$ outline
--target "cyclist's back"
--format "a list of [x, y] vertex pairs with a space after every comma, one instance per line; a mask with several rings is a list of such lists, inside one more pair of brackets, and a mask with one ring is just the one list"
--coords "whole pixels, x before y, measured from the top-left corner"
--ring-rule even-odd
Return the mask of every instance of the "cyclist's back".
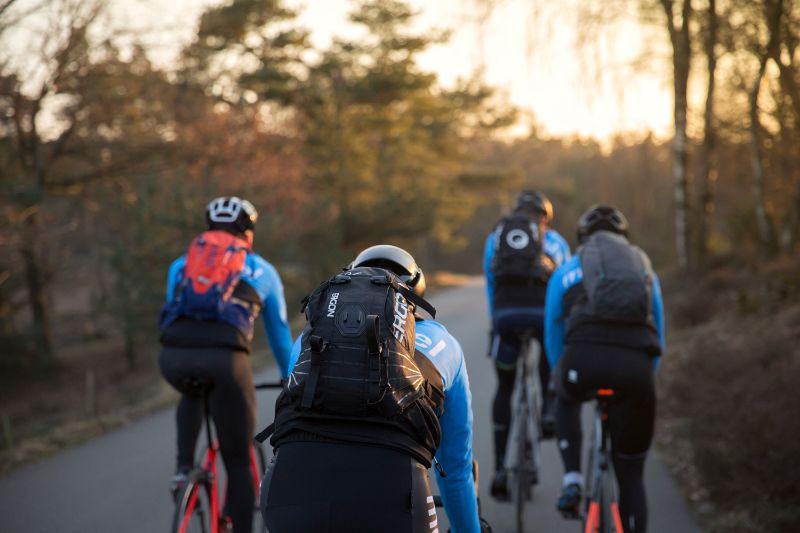
[[593, 206], [580, 218], [578, 238], [582, 245], [574, 256], [557, 270], [549, 282], [546, 305], [545, 338], [548, 358], [555, 369], [555, 382], [558, 393], [556, 430], [565, 470], [562, 493], [557, 506], [567, 517], [577, 514], [584, 485], [580, 469], [581, 447], [580, 403], [592, 399], [599, 388], [615, 389], [615, 399], [608, 405], [614, 467], [620, 487], [620, 510], [625, 533], [641, 533], [646, 530], [647, 510], [643, 480], [644, 461], [652, 439], [655, 410], [655, 398], [653, 373], [663, 349], [663, 311], [658, 280], [644, 252], [627, 242], [628, 224], [622, 213], [610, 206]]
[[177, 490], [194, 463], [194, 452], [203, 417], [203, 400], [185, 388], [190, 380], [201, 380], [210, 384], [208, 399], [228, 477], [225, 515], [229, 516], [236, 533], [251, 531], [253, 506], [255, 495], [249, 468], [249, 456], [255, 422], [255, 393], [249, 356], [255, 319], [262, 315], [270, 344], [285, 376], [291, 347], [291, 338], [287, 321], [281, 281], [274, 267], [251, 250], [253, 226], [257, 215], [249, 202], [235, 198], [218, 198], [209, 204], [206, 214], [209, 230], [195, 238], [187, 253], [173, 262], [168, 272], [167, 299], [160, 318], [162, 350], [158, 361], [164, 378], [183, 394], [177, 410], [178, 452], [174, 489]]
[[[408, 252], [384, 245], [364, 250], [347, 273], [334, 277], [311, 295], [307, 310], [308, 325], [292, 349], [292, 372], [276, 407], [275, 430], [271, 440], [277, 451], [263, 483], [261, 498], [265, 522], [273, 533], [331, 531], [429, 532], [437, 528], [437, 519], [427, 471], [436, 457], [448, 475], [437, 479], [453, 531], [480, 531], [472, 474], [472, 419], [467, 371], [460, 346], [441, 324], [414, 316], [414, 309], [423, 304], [424, 278]], [[379, 379], [368, 378], [373, 371]]]

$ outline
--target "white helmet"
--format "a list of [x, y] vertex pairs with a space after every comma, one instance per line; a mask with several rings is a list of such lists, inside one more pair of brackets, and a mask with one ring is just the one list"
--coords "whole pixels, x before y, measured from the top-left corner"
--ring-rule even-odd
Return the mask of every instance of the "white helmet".
[[235, 197], [220, 197], [216, 198], [209, 203], [206, 208], [206, 221], [209, 228], [229, 225], [239, 233], [243, 233], [247, 230], [253, 230], [255, 226], [258, 216], [257, 211], [249, 201]]

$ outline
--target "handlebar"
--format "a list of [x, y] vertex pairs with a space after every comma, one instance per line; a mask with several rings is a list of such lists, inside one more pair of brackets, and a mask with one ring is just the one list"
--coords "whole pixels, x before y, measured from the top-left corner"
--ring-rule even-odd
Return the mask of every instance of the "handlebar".
[[282, 382], [263, 382], [254, 385], [256, 390], [270, 389], [279, 389], [283, 387]]

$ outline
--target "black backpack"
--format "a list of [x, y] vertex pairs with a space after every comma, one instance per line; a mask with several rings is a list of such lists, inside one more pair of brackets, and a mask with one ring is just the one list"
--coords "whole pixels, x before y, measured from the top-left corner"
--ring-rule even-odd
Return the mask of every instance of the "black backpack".
[[555, 263], [543, 250], [543, 236], [538, 225], [530, 217], [520, 213], [513, 213], [500, 221], [495, 230], [495, 251], [491, 266], [491, 270], [497, 283], [501, 284], [520, 285], [546, 284], [555, 269]]
[[389, 418], [402, 412], [426, 394], [425, 380], [415, 360], [415, 319], [412, 304], [435, 315], [435, 309], [400, 281], [398, 277], [383, 268], [357, 267], [338, 275], [321, 285], [305, 299], [303, 307], [308, 323], [302, 337], [302, 351], [287, 384], [285, 391], [299, 410], [323, 414], [360, 417], [378, 414]]

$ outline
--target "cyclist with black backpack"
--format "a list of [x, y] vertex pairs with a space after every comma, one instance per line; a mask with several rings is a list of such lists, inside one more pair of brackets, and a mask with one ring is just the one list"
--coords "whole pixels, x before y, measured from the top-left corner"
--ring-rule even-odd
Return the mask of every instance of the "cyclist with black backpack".
[[266, 525], [272, 533], [361, 532], [405, 533], [438, 531], [438, 522], [427, 470], [434, 463], [441, 495], [453, 532], [481, 532], [472, 473], [472, 411], [468, 376], [461, 347], [440, 323], [417, 314], [423, 310], [433, 317], [435, 310], [424, 298], [426, 278], [410, 253], [391, 245], [377, 245], [360, 252], [349, 268], [320, 285], [304, 301], [303, 309], [308, 323], [292, 348], [292, 371], [276, 404], [275, 423], [261, 435], [272, 433], [271, 444], [277, 449], [261, 487], [261, 506]]
[[[492, 326], [490, 354], [495, 363], [498, 382], [492, 413], [494, 428], [495, 473], [491, 487], [491, 496], [503, 500], [508, 499], [507, 474], [504, 466], [511, 416], [511, 399], [517, 371], [517, 360], [523, 341], [529, 334], [538, 341], [544, 352], [543, 329], [545, 294], [548, 280], [557, 267], [570, 257], [569, 246], [560, 234], [549, 227], [553, 217], [553, 205], [541, 192], [522, 191], [512, 212], [502, 218], [486, 239], [483, 262]], [[552, 437], [554, 429], [553, 403], [550, 392], [543, 394], [541, 431], [544, 437]], [[543, 390], [548, 391], [550, 368], [546, 356], [539, 357], [539, 375]]]
[[208, 229], [193, 240], [186, 254], [175, 260], [169, 268], [166, 303], [161, 312], [160, 322], [162, 350], [159, 359], [160, 370], [169, 383], [183, 393], [177, 409], [177, 469], [172, 484], [173, 495], [178, 493], [194, 463], [194, 450], [203, 419], [203, 399], [186, 393], [187, 379], [205, 380], [212, 385], [208, 399], [227, 473], [227, 490], [225, 510], [235, 533], [251, 532], [255, 491], [250, 471], [250, 453], [255, 421], [255, 392], [249, 355], [256, 317], [262, 316], [271, 348], [284, 377], [288, 376], [291, 338], [281, 280], [275, 268], [252, 250], [253, 234], [258, 214], [251, 203], [237, 197], [220, 197], [210, 202], [205, 210]]
[[549, 282], [546, 304], [545, 339], [547, 354], [554, 369], [555, 383], [558, 394], [556, 431], [565, 471], [557, 509], [567, 517], [578, 517], [584, 483], [581, 468], [581, 402], [593, 399], [597, 389], [613, 389], [615, 399], [608, 408], [613, 467], [618, 481], [621, 522], [626, 533], [644, 533], [647, 525], [647, 507], [643, 477], [644, 463], [653, 435], [655, 410], [654, 373], [664, 348], [664, 314], [659, 281], [645, 252], [628, 242], [628, 221], [618, 209], [605, 205], [595, 205], [580, 217], [578, 231], [579, 247], [575, 255], [555, 272]]

